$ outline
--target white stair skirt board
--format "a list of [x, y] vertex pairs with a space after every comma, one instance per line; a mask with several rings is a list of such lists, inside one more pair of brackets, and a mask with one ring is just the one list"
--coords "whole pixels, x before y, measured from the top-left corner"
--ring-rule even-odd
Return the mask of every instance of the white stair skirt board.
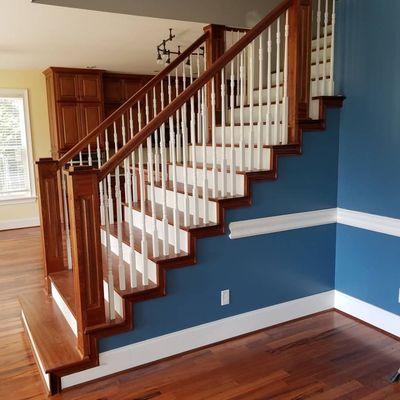
[[42, 377], [43, 377], [47, 387], [49, 391], [50, 389], [50, 378], [49, 374], [46, 373], [41, 360], [38, 352], [37, 347], [34, 341], [28, 325], [26, 319], [24, 312], [21, 309], [21, 315], [23, 323], [28, 334], [29, 340], [31, 342], [33, 350], [34, 350], [35, 357], [38, 363]]
[[[148, 259], [147, 265], [148, 263], [148, 273], [149, 278], [152, 282], [157, 283], [157, 271], [156, 264], [152, 261]], [[116, 236], [110, 235], [111, 250], [114, 254], [118, 255], [118, 240]], [[141, 273], [143, 273], [142, 255], [135, 251], [136, 269]], [[125, 262], [129, 264], [130, 260], [130, 249], [129, 245], [128, 245], [123, 242], [123, 258]], [[101, 241], [104, 246], [106, 245], [106, 232], [101, 228]]]
[[335, 308], [376, 327], [395, 336], [400, 337], [400, 316], [392, 313], [353, 297], [336, 290], [335, 293]]
[[58, 307], [65, 318], [67, 322], [75, 336], [77, 336], [77, 323], [76, 319], [65, 302], [54, 283], [52, 281], [51, 286], [51, 294]]
[[[210, 222], [217, 222], [217, 203], [213, 201], [209, 201], [208, 206], [209, 218]], [[175, 203], [174, 193], [171, 189], [166, 191], [167, 202], [167, 206], [173, 208]], [[155, 186], [155, 195], [156, 203], [162, 204], [163, 194], [161, 188]], [[177, 193], [178, 201], [178, 208], [180, 211], [184, 211], [184, 201], [185, 197], [183, 193]], [[192, 216], [194, 212], [194, 198], [189, 195], [189, 212]], [[199, 217], [202, 218], [204, 217], [204, 211], [202, 201], [199, 197]], [[150, 198], [150, 186], [148, 186], [148, 198]], [[202, 183], [198, 182], [198, 187], [201, 188], [201, 184]]]
[[5, 220], [0, 221], [0, 231], [5, 230], [18, 229], [22, 228], [35, 227], [40, 226], [40, 222], [39, 217], [34, 217], [32, 218]]
[[[261, 170], [270, 170], [270, 148], [261, 148]], [[213, 152], [212, 146], [206, 146], [206, 161], [208, 164], [212, 164]], [[199, 144], [196, 148], [196, 154], [197, 162], [202, 162], [203, 158], [203, 148]], [[222, 147], [216, 147], [217, 164], [220, 165], [222, 161]], [[240, 151], [239, 147], [235, 147], [235, 160], [237, 168], [239, 167], [240, 163]], [[249, 163], [250, 148], [245, 148], [245, 162], [246, 170]], [[231, 160], [230, 147], [226, 147], [226, 155], [227, 165], [230, 166]], [[256, 144], [253, 150], [253, 162], [256, 163], [257, 159], [257, 149]], [[192, 158], [191, 151], [190, 149], [189, 159], [191, 162]], [[256, 143], [256, 139], [254, 142]], [[252, 169], [255, 170], [255, 168]]]
[[[180, 250], [188, 253], [188, 232], [182, 229], [179, 229], [180, 237]], [[133, 225], [137, 228], [142, 229], [142, 221], [141, 212], [134, 209], [132, 209], [133, 221]], [[152, 216], [146, 215], [145, 219], [146, 227], [146, 232], [152, 234], [154, 229], [153, 220]], [[164, 241], [164, 233], [163, 224], [161, 220], [156, 220], [158, 238]], [[174, 235], [175, 230], [173, 225], [168, 224], [168, 239], [170, 244], [174, 245], [175, 240]], [[126, 222], [129, 223], [129, 207], [125, 207], [125, 211], [124, 213]], [[180, 221], [180, 224], [183, 225], [183, 221]]]
[[337, 217], [337, 208], [328, 209], [297, 213], [248, 220], [233, 222], [229, 224], [230, 233], [229, 238], [234, 239], [272, 233], [323, 225], [336, 223]]
[[[243, 195], [244, 191], [244, 174], [235, 174], [236, 186], [236, 194], [240, 194]], [[177, 166], [177, 181], [183, 184], [184, 178], [184, 168], [180, 166]], [[197, 168], [196, 170], [197, 180], [198, 184], [203, 185], [203, 168]], [[188, 184], [193, 184], [193, 168], [187, 168], [187, 172]], [[227, 192], [230, 193], [231, 187], [230, 173], [228, 171], [226, 178], [226, 184]], [[207, 174], [209, 189], [213, 181], [213, 174], [212, 170], [207, 170]], [[218, 171], [218, 176], [219, 188], [221, 189], [223, 175], [221, 171]], [[169, 171], [171, 177], [172, 175], [172, 167], [171, 165]], [[229, 171], [229, 163], [226, 170]], [[221, 169], [221, 167], [217, 164], [217, 168]], [[198, 165], [202, 165], [199, 162]]]
[[100, 366], [62, 377], [62, 388], [66, 388], [128, 369], [215, 343], [251, 332], [310, 315], [333, 308], [334, 302], [334, 290], [294, 300], [219, 320], [140, 342], [99, 354]]

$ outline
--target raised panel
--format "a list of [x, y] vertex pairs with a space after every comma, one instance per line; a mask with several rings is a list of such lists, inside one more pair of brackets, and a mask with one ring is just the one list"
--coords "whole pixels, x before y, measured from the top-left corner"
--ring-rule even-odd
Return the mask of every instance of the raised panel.
[[79, 141], [80, 137], [80, 116], [79, 105], [75, 103], [59, 103], [56, 105], [57, 111], [58, 129], [59, 151], [64, 152], [68, 150], [72, 147]]
[[[81, 112], [81, 126], [80, 139], [84, 138], [87, 135], [101, 123], [103, 119], [103, 108], [101, 104], [82, 103], [80, 104]], [[96, 145], [96, 139], [90, 144]]]
[[78, 76], [80, 92], [79, 100], [89, 102], [93, 101], [94, 102], [98, 102], [102, 101], [101, 88], [101, 80], [99, 74], [79, 74]]
[[79, 95], [77, 75], [73, 73], [55, 73], [56, 91], [56, 101], [76, 101]]
[[139, 78], [133, 78], [131, 79], [125, 79], [124, 82], [125, 93], [125, 98], [128, 99], [144, 86], [145, 82], [143, 82], [143, 79]]
[[103, 82], [104, 98], [104, 103], [122, 103], [125, 97], [125, 93], [123, 81], [121, 78], [109, 77], [105, 77]]

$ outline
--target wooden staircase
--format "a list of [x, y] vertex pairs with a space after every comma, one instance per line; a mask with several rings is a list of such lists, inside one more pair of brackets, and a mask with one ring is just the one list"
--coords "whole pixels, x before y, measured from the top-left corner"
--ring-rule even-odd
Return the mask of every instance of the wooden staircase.
[[[205, 34], [75, 147], [59, 160], [46, 159], [38, 162], [41, 200], [41, 217], [47, 291], [20, 295], [22, 318], [46, 386], [52, 395], [63, 389], [63, 377], [99, 365], [98, 340], [134, 329], [134, 303], [167, 295], [167, 270], [196, 264], [198, 239], [225, 234], [225, 209], [252, 206], [252, 181], [277, 180], [279, 158], [302, 154], [302, 136], [305, 131], [325, 130], [326, 107], [342, 107], [343, 97], [333, 95], [333, 84], [334, 8], [318, 10], [314, 22], [322, 26], [322, 34], [312, 41], [311, 1], [285, 0], [250, 31], [212, 25], [205, 28]], [[87, 152], [88, 165], [79, 165], [81, 152]], [[206, 58], [202, 69], [199, 47], [205, 47]], [[138, 110], [138, 121], [131, 121], [133, 107]], [[156, 98], [154, 87], [161, 85], [161, 98]], [[274, 57], [271, 28], [277, 38]], [[321, 15], [333, 14], [325, 18], [322, 25]], [[123, 147], [117, 147], [122, 135]]]

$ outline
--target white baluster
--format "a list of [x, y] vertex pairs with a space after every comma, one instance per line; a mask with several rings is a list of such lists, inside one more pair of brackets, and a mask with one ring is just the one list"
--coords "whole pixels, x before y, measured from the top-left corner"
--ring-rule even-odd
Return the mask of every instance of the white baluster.
[[[236, 75], [238, 79], [238, 84], [237, 82], [238, 87], [236, 97], [236, 104], [240, 104], [240, 92], [241, 94], [239, 79], [241, 83], [240, 77], [241, 75], [241, 54], [238, 58], [238, 55], [236, 58], [237, 62], [236, 71]], [[235, 41], [239, 41], [241, 36], [239, 31], [237, 31], [237, 40]]]
[[[185, 102], [181, 110], [181, 120], [182, 142], [183, 169], [184, 187], [184, 225], [188, 227], [190, 223], [189, 218], [189, 205], [188, 186], [187, 165], [187, 161], [188, 151], [187, 146], [188, 142], [187, 137], [187, 128], [186, 124], [187, 118], [187, 103]], [[185, 66], [183, 65], [182, 75], [183, 83], [183, 91], [186, 87]]]
[[249, 139], [248, 143], [249, 153], [248, 151], [249, 157], [249, 165], [248, 167], [250, 171], [253, 169], [254, 140], [253, 132], [254, 126], [253, 113], [254, 103], [253, 99], [254, 87], [254, 41], [252, 41], [248, 48], [249, 54], [249, 67], [248, 65], [249, 73], [249, 80], [248, 84], [249, 90], [249, 112], [250, 116], [249, 121]]
[[[155, 172], [155, 181], [159, 183], [160, 177], [160, 169], [159, 171], [160, 164], [159, 143], [158, 129], [154, 132], [155, 146], [154, 166]], [[156, 91], [154, 86], [153, 91], [153, 110], [154, 118], [157, 114], [157, 110]]]
[[203, 219], [205, 224], [209, 223], [208, 197], [208, 191], [209, 187], [208, 182], [207, 159], [207, 144], [208, 122], [208, 112], [206, 96], [206, 88], [205, 85], [202, 89], [202, 146], [203, 168]]
[[144, 172], [143, 163], [143, 146], [142, 143], [139, 147], [139, 179], [140, 183], [141, 205], [142, 236], [141, 245], [141, 252], [143, 269], [142, 280], [143, 285], [148, 285], [148, 251], [147, 246], [146, 225], [145, 202], [143, 199], [143, 195], [146, 191], [145, 186]]
[[257, 169], [261, 169], [262, 164], [261, 163], [261, 158], [263, 142], [262, 139], [262, 123], [263, 125], [262, 116], [262, 102], [263, 72], [263, 36], [262, 33], [259, 37], [259, 47], [258, 52], [259, 64], [258, 79], [259, 77], [258, 86], [258, 127], [257, 135], [258, 133], [257, 142]]
[[282, 107], [283, 111], [282, 120], [282, 143], [287, 145], [288, 141], [288, 48], [289, 28], [288, 11], [286, 11], [285, 27], [284, 62], [283, 92]]
[[271, 26], [269, 26], [268, 29], [267, 53], [267, 100], [266, 123], [266, 144], [268, 145], [273, 143], [273, 139], [271, 137], [271, 99], [272, 77], [272, 49], [271, 30]]
[[92, 166], [93, 163], [92, 162], [91, 146], [89, 143], [88, 148], [88, 165], [91, 166]]
[[[202, 120], [201, 117], [201, 112], [200, 108], [201, 100], [201, 93], [200, 89], [197, 93], [197, 143], [201, 143], [202, 132], [201, 125]], [[196, 64], [197, 62], [197, 77], [201, 76], [200, 67], [200, 49], [197, 49]]]
[[329, 13], [328, 4], [328, 0], [325, 0], [324, 24], [324, 29], [323, 50], [323, 72], [322, 87], [323, 87], [322, 91], [322, 95], [326, 95], [327, 91], [326, 85], [327, 67], [327, 46], [328, 30], [329, 16], [328, 11]]
[[234, 108], [235, 104], [234, 93], [235, 81], [234, 68], [235, 60], [232, 60], [231, 63], [230, 86], [230, 107], [231, 111], [230, 116], [230, 142], [231, 148], [230, 146], [231, 163], [230, 170], [231, 188], [230, 193], [232, 197], [236, 195], [236, 156], [235, 147], [234, 130], [235, 126], [234, 119]]
[[227, 190], [226, 188], [227, 184], [227, 180], [226, 173], [227, 175], [226, 146], [226, 119], [225, 112], [226, 114], [225, 103], [226, 99], [225, 80], [225, 72], [224, 67], [221, 71], [221, 173], [222, 177], [221, 182], [221, 196], [226, 197]]
[[[107, 202], [108, 206], [109, 220], [110, 224], [113, 224], [115, 219], [114, 216], [113, 199], [111, 186], [112, 188], [111, 178], [111, 174], [107, 174], [108, 196], [108, 200]], [[105, 139], [106, 157], [106, 161], [108, 161], [110, 157], [109, 144], [108, 132], [106, 128], [105, 133]]]
[[79, 155], [79, 165], [82, 166], [83, 164], [83, 160], [82, 153], [80, 150]]
[[329, 95], [332, 96], [334, 95], [334, 66], [335, 44], [335, 35], [336, 13], [336, 1], [332, 0], [332, 14], [331, 25], [332, 29], [331, 34], [331, 43], [330, 70], [329, 74], [330, 76]]
[[[131, 159], [132, 171], [131, 176], [132, 174], [132, 199], [134, 203], [138, 202], [137, 184], [136, 169], [135, 152], [134, 150], [131, 154]], [[130, 136], [132, 139], [134, 135], [133, 120], [133, 111], [131, 107], [129, 112], [130, 118], [130, 130], [131, 134]]]
[[108, 293], [109, 313], [109, 317], [111, 321], [115, 319], [114, 294], [114, 281], [112, 263], [112, 255], [110, 237], [110, 229], [109, 212], [107, 212], [109, 208], [108, 200], [110, 196], [110, 193], [106, 194], [110, 188], [106, 182], [106, 180], [103, 180], [103, 185], [104, 197], [105, 201], [104, 204], [105, 210], [104, 210], [106, 230], [106, 244], [107, 264], [108, 286]]
[[281, 143], [280, 124], [280, 103], [279, 105], [280, 98], [279, 94], [280, 80], [280, 46], [281, 40], [280, 21], [280, 17], [278, 17], [277, 22], [276, 44], [277, 48], [276, 58], [275, 87], [276, 85], [275, 100], [275, 116], [274, 120], [275, 124], [274, 135], [274, 139], [273, 144], [277, 144]]
[[[196, 119], [195, 112], [194, 95], [190, 99], [190, 110], [191, 114], [190, 121], [190, 129], [192, 149], [192, 171], [193, 189], [192, 193], [193, 201], [193, 221], [194, 225], [199, 225], [199, 211], [198, 198], [197, 175], [197, 168], [196, 145]], [[190, 83], [193, 84], [193, 71], [192, 62], [190, 62]]]
[[[118, 259], [119, 282], [119, 286], [121, 290], [125, 290], [126, 288], [125, 270], [123, 256], [122, 233], [122, 207], [121, 200], [120, 177], [120, 166], [118, 165], [115, 169], [115, 193], [116, 201], [117, 223], [118, 249], [118, 253], [119, 261]], [[116, 123], [114, 121], [114, 138], [115, 154], [118, 152], [118, 148]]]
[[217, 199], [218, 193], [218, 179], [217, 166], [216, 143], [216, 102], [215, 85], [215, 81], [214, 77], [212, 78], [211, 93], [212, 119], [212, 163], [212, 196]]
[[[99, 187], [100, 205], [100, 222], [103, 227], [105, 223], [104, 206], [104, 198], [103, 187], [102, 183], [99, 183]], [[100, 169], [102, 165], [101, 157], [100, 142], [99, 136], [97, 136], [96, 140], [97, 150], [96, 148], [97, 156], [97, 168]]]
[[244, 54], [243, 50], [240, 54], [240, 73], [239, 71], [240, 77], [240, 129], [239, 152], [239, 167], [241, 171], [245, 171], [244, 142], [244, 92], [245, 88], [244, 83], [244, 64], [243, 66], [244, 58]]
[[[180, 125], [180, 111], [179, 108], [176, 112], [176, 118], [177, 122], [176, 129], [176, 160], [179, 164], [182, 160], [182, 156], [181, 141], [182, 141]], [[175, 71], [175, 98], [177, 98], [179, 94], [179, 83], [178, 72], [178, 68], [176, 68]]]
[[316, 49], [316, 79], [316, 90], [317, 96], [321, 96], [320, 79], [320, 47], [321, 25], [321, 0], [318, 0], [317, 11], [317, 28]]

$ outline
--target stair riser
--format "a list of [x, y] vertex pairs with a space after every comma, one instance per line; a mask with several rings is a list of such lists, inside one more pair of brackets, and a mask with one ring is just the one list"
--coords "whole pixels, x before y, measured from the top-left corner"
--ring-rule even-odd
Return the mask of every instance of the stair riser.
[[[261, 148], [261, 170], [270, 170], [270, 149], [266, 148]], [[211, 146], [206, 146], [206, 159], [207, 163], [212, 163], [213, 155], [213, 150]], [[250, 148], [244, 148], [245, 160], [245, 164], [246, 170], [249, 170], [250, 162]], [[202, 146], [196, 146], [196, 153], [197, 163], [202, 162], [203, 158], [203, 150]], [[216, 147], [217, 165], [220, 165], [222, 161], [222, 147]], [[240, 164], [240, 151], [238, 147], [234, 148], [236, 163], [236, 167], [239, 168]], [[258, 168], [255, 168], [257, 160], [258, 155], [258, 150], [253, 149], [253, 170]], [[226, 153], [227, 165], [229, 166], [231, 162], [231, 149], [226, 147]], [[190, 161], [191, 159], [191, 152], [190, 154]]]
[[[236, 194], [243, 194], [244, 190], [244, 175], [240, 174], [236, 174], [235, 177], [235, 189]], [[177, 166], [177, 181], [183, 183], [184, 179], [184, 168], [180, 166]], [[203, 169], [197, 169], [196, 172], [197, 180], [197, 184], [201, 186], [203, 185]], [[187, 168], [187, 174], [189, 184], [193, 184], [194, 179], [193, 176], [193, 168]], [[226, 178], [226, 189], [228, 193], [230, 193], [231, 187], [231, 178], [230, 173], [227, 173]], [[210, 187], [213, 181], [213, 173], [211, 170], [207, 170], [207, 174], [208, 186]], [[221, 191], [223, 173], [218, 171], [217, 176], [218, 176], [219, 188]], [[172, 176], [172, 166], [170, 166], [170, 176]]]
[[[180, 250], [188, 252], [188, 232], [179, 228], [180, 244]], [[134, 226], [138, 228], [142, 229], [142, 220], [141, 213], [136, 210], [132, 210], [133, 220]], [[145, 221], [146, 225], [146, 232], [152, 234], [153, 234], [154, 228], [153, 220], [151, 216], [146, 215]], [[168, 240], [171, 245], [175, 245], [175, 230], [173, 225], [168, 225]], [[159, 220], [156, 220], [157, 234], [159, 239], [164, 240], [164, 231], [163, 222]], [[125, 221], [129, 223], [129, 208], [125, 206]], [[162, 247], [159, 250], [160, 255], [162, 252]], [[183, 225], [183, 221], [180, 221], [180, 224]]]
[[[314, 97], [319, 95], [318, 90], [317, 81], [311, 81], [311, 96]], [[267, 89], [263, 89], [261, 94], [262, 96], [262, 103], [266, 103], [268, 99], [268, 93]], [[255, 105], [258, 105], [259, 97], [258, 99], [259, 94], [259, 90], [255, 89], [253, 95], [253, 100]], [[271, 91], [271, 101], [275, 101], [276, 92], [276, 88], [272, 88]], [[326, 79], [325, 84], [325, 93], [329, 88], [331, 83], [331, 79]], [[319, 87], [320, 93], [323, 93], [323, 82], [321, 79], [319, 82]], [[283, 94], [283, 87], [280, 87], [280, 97], [282, 100]], [[229, 123], [230, 122], [229, 118], [230, 114], [228, 111], [228, 118], [227, 122]], [[257, 112], [253, 115], [258, 116]]]
[[[155, 263], [151, 260], [147, 260], [148, 270], [148, 275], [150, 280], [157, 283], [157, 268]], [[136, 269], [143, 274], [142, 254], [135, 251]], [[124, 243], [122, 244], [123, 252], [123, 258], [125, 262], [130, 263], [130, 246]], [[114, 254], [118, 255], [118, 239], [112, 235], [110, 235], [111, 250]], [[104, 230], [101, 230], [101, 240], [103, 245], [106, 245], [106, 234]]]
[[[208, 201], [209, 222], [217, 222], [217, 203], [212, 201]], [[167, 202], [167, 206], [173, 208], [174, 206], [174, 195], [173, 191], [167, 190], [166, 192]], [[177, 193], [178, 203], [178, 209], [183, 212], [184, 211], [185, 197], [183, 193]], [[157, 203], [162, 204], [163, 195], [161, 188], [155, 187], [155, 198]], [[199, 198], [198, 203], [199, 217], [204, 219], [203, 199]], [[194, 204], [194, 198], [190, 195], [188, 196], [189, 202], [189, 213], [193, 216]], [[150, 194], [150, 188], [148, 188], [148, 194]]]

